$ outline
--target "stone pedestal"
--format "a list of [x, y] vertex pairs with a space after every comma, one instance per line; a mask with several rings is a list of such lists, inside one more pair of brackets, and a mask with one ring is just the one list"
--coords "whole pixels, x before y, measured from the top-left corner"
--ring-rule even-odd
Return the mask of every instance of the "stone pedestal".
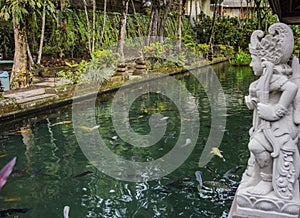
[[127, 63], [127, 73], [130, 75], [132, 75], [134, 71], [136, 68], [136, 63], [132, 62], [128, 62], [130, 63]]
[[137, 68], [133, 71], [133, 75], [140, 75], [145, 74], [148, 72], [146, 71], [147, 67], [145, 61], [143, 59], [139, 59], [136, 61], [136, 65], [135, 68]]
[[244, 191], [240, 191], [238, 190], [236, 194], [230, 210], [228, 218], [300, 218], [300, 201], [299, 196], [292, 200], [284, 200], [280, 199], [273, 194], [275, 193], [271, 193], [266, 196], [256, 196], [248, 193]]
[[117, 75], [124, 75], [122, 74], [126, 73], [127, 69], [127, 67], [126, 63], [120, 63], [117, 65], [116, 74]]

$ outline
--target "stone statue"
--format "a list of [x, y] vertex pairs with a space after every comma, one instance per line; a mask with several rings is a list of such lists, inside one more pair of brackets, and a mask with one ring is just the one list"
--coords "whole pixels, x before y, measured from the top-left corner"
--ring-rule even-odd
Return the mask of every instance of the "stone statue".
[[299, 61], [294, 57], [293, 66], [287, 65], [293, 51], [294, 44], [293, 31], [285, 24], [281, 23], [277, 23], [270, 26], [267, 36], [260, 30], [253, 32], [249, 48], [252, 60], [250, 65], [254, 72], [254, 74], [260, 77], [249, 86], [249, 95], [245, 97], [245, 101], [249, 109], [253, 110], [253, 125], [249, 132], [250, 136], [248, 147], [250, 151], [250, 157], [248, 161], [248, 166], [244, 174], [236, 195], [237, 213], [240, 214], [262, 217], [298, 217], [300, 208], [299, 189], [299, 181], [300, 159], [298, 147], [298, 139], [300, 131], [300, 83], [297, 78], [298, 76], [300, 80]]

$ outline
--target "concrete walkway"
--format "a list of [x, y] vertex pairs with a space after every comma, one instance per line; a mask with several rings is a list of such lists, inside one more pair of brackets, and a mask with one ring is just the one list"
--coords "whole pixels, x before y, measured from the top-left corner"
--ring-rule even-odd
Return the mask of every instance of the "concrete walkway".
[[5, 98], [14, 99], [18, 104], [22, 104], [30, 102], [42, 100], [44, 101], [48, 99], [50, 100], [51, 99], [56, 97], [56, 94], [48, 94], [45, 92], [46, 88], [50, 88], [56, 86], [62, 85], [71, 83], [67, 80], [57, 80], [57, 78], [44, 78], [39, 81], [35, 82], [29, 90], [25, 89], [16, 90], [5, 92], [4, 95]]

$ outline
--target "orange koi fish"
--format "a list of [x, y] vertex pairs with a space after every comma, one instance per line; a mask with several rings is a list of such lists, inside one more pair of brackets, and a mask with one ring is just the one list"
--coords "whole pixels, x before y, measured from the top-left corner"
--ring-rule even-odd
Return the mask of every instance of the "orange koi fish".
[[52, 126], [59, 125], [70, 124], [73, 122], [71, 121], [63, 121], [59, 122], [52, 124]]

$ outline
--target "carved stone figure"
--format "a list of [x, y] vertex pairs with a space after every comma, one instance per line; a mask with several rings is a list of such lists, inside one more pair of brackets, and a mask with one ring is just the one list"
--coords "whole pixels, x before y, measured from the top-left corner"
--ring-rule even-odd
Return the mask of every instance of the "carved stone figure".
[[250, 136], [248, 147], [250, 151], [250, 157], [248, 161], [248, 166], [244, 174], [236, 195], [237, 213], [247, 215], [262, 217], [298, 217], [300, 205], [299, 192], [299, 181], [300, 159], [298, 147], [298, 140], [300, 129], [300, 89], [297, 77], [300, 78], [299, 63], [297, 58], [293, 59], [293, 67], [287, 65], [293, 51], [294, 41], [292, 30], [286, 24], [280, 23], [276, 23], [269, 27], [268, 34], [264, 36], [263, 32], [259, 30], [253, 32], [249, 48], [252, 60], [250, 65], [254, 72], [254, 74], [260, 77], [249, 86], [249, 95], [245, 97], [245, 101], [249, 109], [253, 110], [253, 125], [249, 132]]

